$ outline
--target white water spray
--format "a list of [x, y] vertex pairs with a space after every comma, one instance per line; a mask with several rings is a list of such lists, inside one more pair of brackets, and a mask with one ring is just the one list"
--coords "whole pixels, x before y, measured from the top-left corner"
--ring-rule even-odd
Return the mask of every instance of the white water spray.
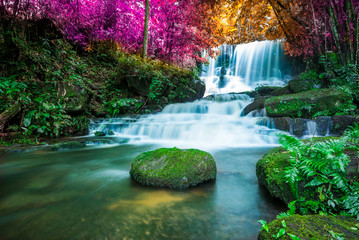
[[[276, 130], [265, 124], [267, 118], [264, 110], [255, 111], [245, 116], [241, 115], [244, 108], [253, 101], [248, 95], [242, 94], [215, 95], [211, 98], [188, 103], [174, 104], [165, 107], [161, 113], [144, 116], [138, 119], [123, 118], [93, 122], [90, 127], [91, 134], [97, 131], [113, 131], [117, 137], [130, 139], [130, 143], [161, 143], [166, 145], [189, 148], [193, 147], [202, 149], [232, 147], [247, 147], [277, 145]], [[201, 78], [206, 84], [206, 95], [222, 93], [239, 92], [251, 90], [258, 84], [265, 83], [271, 85], [284, 85], [284, 80], [280, 65], [280, 60], [282, 52], [280, 43], [266, 41], [234, 46], [223, 46], [221, 50], [222, 54], [216, 60], [211, 58]]]

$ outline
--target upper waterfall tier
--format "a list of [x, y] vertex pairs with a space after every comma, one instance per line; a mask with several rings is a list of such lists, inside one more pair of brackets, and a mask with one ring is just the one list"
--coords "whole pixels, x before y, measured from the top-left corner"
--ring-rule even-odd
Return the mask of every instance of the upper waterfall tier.
[[275, 86], [281, 86], [285, 84], [290, 77], [291, 69], [288, 59], [284, 54], [281, 42], [277, 41], [264, 41], [260, 42], [254, 42], [246, 44], [236, 45], [225, 45], [220, 47], [221, 54], [215, 59], [211, 58], [209, 60], [209, 65], [203, 65], [201, 79], [206, 83], [206, 91], [205, 96], [213, 94], [249, 91], [254, 89], [256, 86], [264, 84]]

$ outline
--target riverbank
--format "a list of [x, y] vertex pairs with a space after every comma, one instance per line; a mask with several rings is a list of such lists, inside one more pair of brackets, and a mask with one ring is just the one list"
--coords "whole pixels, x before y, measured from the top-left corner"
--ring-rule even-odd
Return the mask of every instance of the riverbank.
[[[281, 141], [282, 147], [273, 149], [257, 162], [256, 171], [259, 183], [265, 187], [273, 197], [277, 198], [287, 204], [289, 208], [288, 212], [279, 214], [276, 220], [268, 224], [262, 221], [263, 226], [258, 239], [305, 239], [309, 238], [322, 239], [341, 236], [346, 239], [357, 239], [359, 235], [359, 209], [358, 205], [359, 195], [359, 189], [358, 126], [346, 131], [342, 137], [338, 138], [329, 137], [304, 140], [298, 140], [289, 136], [282, 136]], [[318, 229], [317, 231], [310, 231], [311, 228]], [[342, 225], [343, 221], [347, 223]]]
[[172, 103], [190, 101], [201, 98], [205, 90], [205, 85], [199, 80], [196, 70], [184, 69], [156, 60], [149, 59], [145, 60], [136, 55], [122, 51], [116, 43], [110, 41], [92, 42], [87, 49], [81, 49], [64, 40], [61, 34], [50, 20], [27, 22], [10, 21], [0, 27], [0, 61], [1, 65], [0, 78], [0, 127], [1, 141], [23, 143], [28, 143], [37, 138], [55, 138], [65, 136], [75, 136], [87, 134], [89, 118], [100, 117], [111, 117], [126, 114], [141, 114], [159, 111], [166, 105]]

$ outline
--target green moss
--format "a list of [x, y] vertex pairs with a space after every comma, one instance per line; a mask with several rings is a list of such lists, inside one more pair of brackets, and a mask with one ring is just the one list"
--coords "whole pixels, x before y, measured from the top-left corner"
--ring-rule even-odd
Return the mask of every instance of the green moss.
[[209, 153], [194, 149], [183, 150], [176, 148], [162, 148], [154, 151], [145, 152], [136, 157], [131, 166], [130, 174], [133, 179], [145, 185], [160, 187], [179, 188], [185, 188], [199, 184], [199, 183], [216, 179], [216, 167], [214, 159]]
[[[290, 186], [286, 181], [284, 169], [290, 166], [289, 160], [291, 156], [290, 153], [286, 152], [284, 148], [279, 147], [271, 150], [267, 153], [257, 162], [256, 167], [256, 172], [258, 179], [259, 183], [266, 187], [271, 194], [273, 196], [280, 199], [286, 203], [290, 203], [291, 201], [298, 200], [292, 192]], [[299, 194], [298, 198], [303, 198], [309, 200], [318, 200], [318, 192], [316, 188], [312, 187], [305, 187], [307, 182], [301, 181], [298, 185], [299, 190]], [[307, 143], [311, 142], [312, 143], [323, 141], [327, 141], [331, 139], [335, 139], [335, 137], [316, 137], [300, 141]]]
[[105, 133], [100, 131], [96, 131], [94, 134], [96, 135], [94, 136], [106, 136], [106, 134]]
[[288, 217], [277, 219], [270, 223], [269, 224], [269, 231], [262, 230], [259, 235], [258, 240], [265, 240], [276, 239], [271, 235], [275, 235], [278, 233], [279, 229], [283, 228], [282, 221], [284, 220], [286, 224], [286, 233], [278, 239], [293, 239], [287, 234], [289, 233], [294, 235], [302, 239], [324, 240], [331, 239], [335, 239], [331, 232], [339, 235], [342, 234], [344, 238], [342, 239], [350, 240], [359, 239], [359, 222], [353, 218], [341, 216], [332, 216], [310, 215], [304, 216], [298, 215], [294, 215]]
[[342, 91], [338, 89], [315, 89], [313, 90], [307, 91], [294, 94], [283, 95], [270, 98], [265, 101], [265, 105], [268, 115], [272, 117], [282, 117], [286, 116], [291, 117], [300, 117], [311, 118], [317, 116], [328, 116], [342, 114], [346, 114], [350, 113], [353, 109], [353, 101], [352, 97], [349, 93]]
[[268, 189], [271, 194], [275, 197], [279, 198], [285, 202], [288, 203], [296, 199], [291, 192], [289, 184], [287, 184], [285, 178], [284, 169], [290, 165], [289, 162], [290, 154], [283, 149], [282, 147], [278, 147], [271, 150], [266, 154], [257, 162], [256, 167], [256, 172], [259, 182]]

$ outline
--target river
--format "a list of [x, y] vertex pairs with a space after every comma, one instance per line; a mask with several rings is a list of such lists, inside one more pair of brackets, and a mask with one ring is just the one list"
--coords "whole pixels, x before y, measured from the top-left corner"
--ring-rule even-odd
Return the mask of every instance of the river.
[[[243, 108], [254, 100], [245, 95], [231, 94], [220, 96], [211, 100], [202, 100], [191, 103], [178, 104], [167, 106], [161, 113], [144, 116], [139, 119], [124, 118], [116, 119], [94, 120], [90, 127], [91, 135], [96, 131], [113, 131], [115, 135], [107, 139], [126, 139], [126, 143], [118, 143], [98, 145], [89, 144], [86, 148], [73, 151], [52, 152], [42, 151], [0, 154], [0, 239], [137, 239], [256, 239], [260, 228], [259, 219], [272, 220], [284, 207], [281, 203], [269, 196], [267, 192], [258, 185], [255, 170], [256, 162], [270, 149], [278, 145], [276, 134], [277, 130], [269, 128], [260, 124], [265, 117], [265, 112], [257, 112], [245, 117], [241, 115]], [[185, 190], [173, 190], [144, 187], [131, 180], [129, 174], [131, 161], [142, 152], [162, 147], [175, 147], [186, 148], [199, 148], [212, 154], [217, 164], [217, 181]], [[282, 84], [285, 80], [280, 71], [278, 43], [265, 42], [253, 44], [244, 48], [226, 47], [223, 52], [228, 52], [228, 63], [226, 67], [218, 67], [221, 58], [212, 61], [202, 79], [206, 82], [207, 90], [206, 95], [252, 89], [257, 78], [259, 84], [265, 82]], [[243, 76], [238, 63], [241, 59], [256, 66], [244, 66], [249, 72], [252, 68], [259, 69], [259, 75], [247, 74]], [[249, 54], [248, 58], [240, 58], [244, 54]]]

